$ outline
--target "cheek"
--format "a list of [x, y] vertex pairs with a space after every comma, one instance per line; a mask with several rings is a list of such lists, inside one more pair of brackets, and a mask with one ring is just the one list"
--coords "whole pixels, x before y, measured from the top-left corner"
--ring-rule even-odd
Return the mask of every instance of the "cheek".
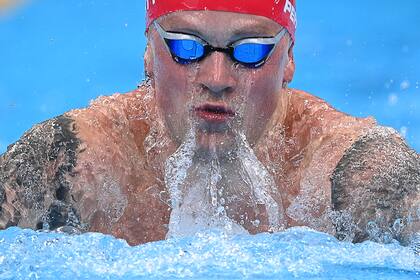
[[260, 123], [268, 120], [276, 108], [278, 100], [279, 92], [281, 89], [281, 76], [279, 71], [265, 71], [268, 69], [264, 69], [264, 71], [260, 71], [254, 74], [253, 80], [254, 82], [248, 96], [248, 106], [250, 106], [249, 111], [253, 113], [253, 119]]
[[159, 106], [165, 115], [172, 114], [177, 114], [181, 113], [180, 107], [184, 107], [183, 105], [188, 97], [187, 94], [186, 72], [185, 67], [181, 67], [173, 62], [172, 58], [168, 57], [168, 55], [160, 54], [155, 56], [154, 74], [156, 95]]
[[247, 92], [246, 100], [246, 104], [243, 124], [246, 131], [247, 137], [251, 144], [255, 144], [263, 133], [268, 123], [277, 107], [280, 93], [283, 76], [279, 69], [282, 69], [277, 65], [276, 69], [273, 67], [262, 68], [251, 73], [245, 78], [252, 81], [251, 85], [248, 82], [249, 90], [245, 90], [242, 92]]
[[189, 100], [187, 78], [188, 72], [187, 68], [176, 64], [168, 54], [164, 53], [155, 53], [153, 70], [155, 93], [159, 110], [164, 120], [167, 129], [172, 138], [176, 141], [182, 139], [186, 132], [185, 124], [187, 123], [188, 113], [188, 109], [186, 105]]

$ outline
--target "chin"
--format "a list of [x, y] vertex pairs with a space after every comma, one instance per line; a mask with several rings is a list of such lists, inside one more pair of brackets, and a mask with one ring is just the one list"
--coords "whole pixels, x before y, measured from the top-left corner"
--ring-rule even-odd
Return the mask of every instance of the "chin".
[[230, 132], [218, 133], [214, 133], [199, 131], [196, 133], [197, 152], [200, 157], [204, 157], [209, 158], [215, 155], [220, 159], [228, 159], [232, 158], [235, 152], [237, 145], [234, 135]]

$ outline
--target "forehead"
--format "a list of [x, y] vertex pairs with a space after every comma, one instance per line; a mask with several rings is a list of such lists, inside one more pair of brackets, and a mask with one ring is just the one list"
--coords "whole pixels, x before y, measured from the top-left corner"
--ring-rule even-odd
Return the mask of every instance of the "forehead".
[[279, 32], [282, 27], [273, 20], [260, 16], [230, 12], [216, 11], [179, 11], [164, 16], [158, 19], [158, 21], [163, 28], [168, 31], [190, 33], [199, 35], [210, 41], [218, 41], [223, 42], [227, 40], [237, 39], [243, 37], [265, 37], [274, 36]]

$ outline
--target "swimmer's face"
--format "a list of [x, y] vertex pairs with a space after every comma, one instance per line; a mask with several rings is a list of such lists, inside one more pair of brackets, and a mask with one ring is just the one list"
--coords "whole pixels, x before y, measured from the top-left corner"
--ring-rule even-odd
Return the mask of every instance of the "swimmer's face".
[[[171, 135], [178, 143], [182, 143], [191, 127], [195, 130], [198, 147], [203, 151], [214, 149], [225, 153], [233, 148], [238, 133], [243, 133], [250, 144], [254, 145], [263, 133], [278, 104], [281, 90], [287, 68], [293, 66], [290, 57], [288, 35], [282, 37], [265, 64], [257, 68], [249, 68], [232, 60], [227, 54], [219, 51], [212, 52], [200, 61], [184, 64], [174, 61], [163, 38], [157, 31], [156, 27], [152, 25], [149, 35], [149, 46], [145, 56], [146, 70], [151, 77], [160, 111], [164, 117], [165, 123]], [[183, 11], [169, 14], [156, 20], [165, 32], [189, 34], [200, 38], [214, 47], [224, 48], [232, 43], [245, 38], [275, 37], [283, 28], [272, 20], [258, 16], [226, 12], [208, 11]]]

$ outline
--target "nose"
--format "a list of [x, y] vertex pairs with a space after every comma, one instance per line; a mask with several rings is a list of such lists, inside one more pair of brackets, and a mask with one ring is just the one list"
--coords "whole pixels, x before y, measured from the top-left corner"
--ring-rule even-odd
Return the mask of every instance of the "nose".
[[232, 92], [236, 86], [236, 81], [233, 75], [232, 62], [227, 55], [221, 52], [213, 52], [201, 62], [197, 78], [197, 80], [202, 86], [204, 88], [214, 95], [218, 96]]

